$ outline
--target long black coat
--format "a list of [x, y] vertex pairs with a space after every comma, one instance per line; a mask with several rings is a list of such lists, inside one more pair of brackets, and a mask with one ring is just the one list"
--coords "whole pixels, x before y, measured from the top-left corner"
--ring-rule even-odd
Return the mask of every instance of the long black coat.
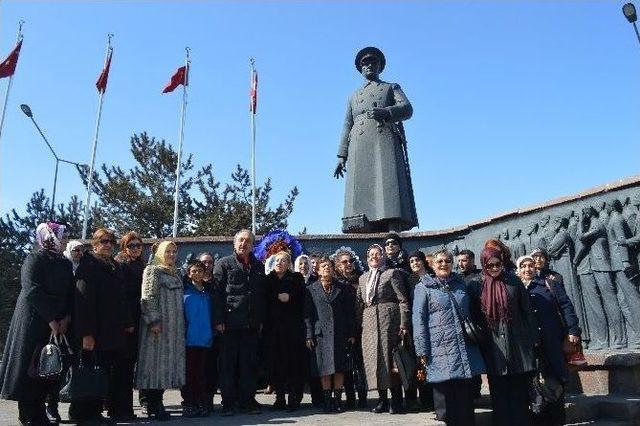
[[111, 350], [121, 350], [125, 342], [125, 328], [134, 326], [127, 305], [125, 295], [125, 281], [120, 267], [114, 260], [102, 260], [90, 253], [86, 253], [81, 259], [76, 272], [75, 314], [74, 328], [79, 339], [90, 334], [95, 340], [95, 349], [100, 351]]
[[21, 276], [21, 289], [12, 318], [0, 367], [0, 398], [14, 400], [26, 400], [37, 398], [36, 390], [42, 388], [42, 383], [28, 376], [27, 371], [35, 350], [48, 342], [50, 335], [49, 322], [61, 319], [71, 314], [73, 303], [73, 275], [71, 263], [64, 257], [43, 250], [29, 254], [22, 265]]
[[548, 280], [548, 284], [553, 290], [553, 294], [543, 280], [537, 277], [527, 285], [532, 308], [538, 324], [542, 351], [551, 370], [558, 379], [564, 381], [568, 380], [568, 371], [563, 350], [563, 340], [569, 334], [580, 336], [581, 332], [573, 305], [568, 297], [562, 284], [553, 280]]
[[[505, 375], [520, 374], [534, 370], [536, 366], [534, 348], [538, 338], [538, 328], [537, 321], [531, 308], [529, 295], [524, 285], [519, 278], [512, 273], [504, 272], [508, 297], [508, 303], [511, 315], [511, 322], [498, 324], [495, 329], [489, 328], [489, 335], [487, 344], [481, 348], [484, 357], [488, 375]], [[471, 302], [479, 306], [482, 289], [482, 281], [474, 281], [468, 284], [468, 292], [473, 297]], [[485, 320], [481, 313], [481, 320]]]
[[[302, 383], [304, 375], [304, 367], [307, 360], [304, 343], [304, 323], [303, 319], [305, 290], [304, 280], [301, 274], [297, 272], [286, 272], [281, 279], [273, 270], [267, 277], [267, 322], [265, 328], [265, 345], [268, 367], [271, 383], [277, 386], [287, 383], [292, 384]], [[289, 301], [285, 303], [278, 300], [278, 293], [289, 293]]]
[[320, 281], [317, 281], [306, 288], [305, 311], [306, 339], [315, 339], [316, 346], [314, 350], [315, 358], [312, 357], [311, 372], [312, 376], [324, 376], [346, 371], [348, 367], [347, 362], [347, 349], [348, 339], [355, 336], [354, 309], [351, 298], [341, 283], [334, 281], [331, 293], [326, 294]]
[[125, 344], [123, 350], [123, 354], [128, 358], [136, 358], [138, 351], [139, 327], [141, 312], [140, 302], [143, 271], [146, 265], [141, 258], [135, 259], [131, 259], [124, 255], [119, 255], [114, 259], [118, 262], [124, 282], [124, 295], [126, 307], [128, 311], [134, 328], [134, 333], [126, 333]]

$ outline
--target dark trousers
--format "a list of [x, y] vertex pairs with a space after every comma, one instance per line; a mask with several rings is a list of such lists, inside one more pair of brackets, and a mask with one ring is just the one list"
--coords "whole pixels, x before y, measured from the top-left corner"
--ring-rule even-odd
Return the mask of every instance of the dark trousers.
[[[113, 350], [104, 351], [94, 350], [95, 354], [83, 350], [82, 357], [84, 365], [90, 365], [94, 364], [108, 371], [110, 379], [109, 386], [109, 396], [106, 404], [110, 407], [113, 403], [112, 396], [113, 396], [112, 389], [113, 385], [112, 378], [112, 371], [117, 355], [117, 351]], [[71, 402], [69, 409], [69, 416], [72, 420], [79, 421], [85, 421], [94, 419], [101, 416], [104, 405], [104, 400], [87, 400], [83, 401]]]
[[529, 395], [528, 388], [530, 377], [530, 373], [503, 375], [488, 375], [489, 385], [492, 403], [492, 424], [496, 426], [527, 426], [531, 424], [529, 412]]
[[200, 347], [186, 347], [186, 383], [184, 389], [185, 404], [192, 406], [200, 404], [204, 402], [205, 397], [206, 375], [206, 364], [208, 352], [208, 348]]
[[205, 366], [205, 377], [206, 375], [205, 391], [207, 398], [211, 398], [213, 402], [213, 396], [217, 393], [219, 378], [219, 361], [220, 343], [220, 339], [216, 337], [213, 342], [212, 347], [207, 350]]
[[447, 425], [456, 426], [471, 426], [475, 425], [471, 379], [452, 379], [438, 383], [433, 383], [433, 395], [434, 403], [437, 419], [444, 421]]
[[356, 391], [360, 399], [364, 399], [366, 402], [367, 395], [367, 391], [365, 387], [360, 387], [356, 388], [354, 381], [353, 374], [350, 370], [344, 373], [344, 388], [345, 394], [347, 401], [355, 401], [356, 397]]
[[249, 404], [253, 401], [256, 387], [257, 363], [258, 335], [255, 330], [247, 329], [243, 330], [228, 330], [221, 336], [220, 371], [222, 402], [223, 406], [232, 406], [237, 403], [241, 405]]
[[109, 398], [108, 411], [109, 417], [121, 417], [133, 415], [133, 393], [134, 379], [135, 359], [120, 356], [116, 359], [112, 369], [110, 378], [111, 382]]

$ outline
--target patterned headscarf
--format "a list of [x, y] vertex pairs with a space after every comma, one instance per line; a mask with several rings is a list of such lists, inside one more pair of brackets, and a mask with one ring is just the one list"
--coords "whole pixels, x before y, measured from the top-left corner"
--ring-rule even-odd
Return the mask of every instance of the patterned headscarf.
[[62, 242], [66, 230], [66, 226], [53, 222], [46, 222], [38, 225], [35, 232], [36, 236], [36, 240], [38, 244], [42, 249], [50, 251], [61, 252]]
[[[505, 277], [504, 260], [500, 251], [490, 248], [484, 248], [481, 254], [481, 263], [483, 271], [482, 276], [483, 284], [481, 298], [481, 307], [489, 326], [494, 329], [501, 323], [507, 323], [511, 321], [511, 313], [509, 307], [508, 295], [505, 282]], [[492, 277], [489, 273], [486, 264], [492, 258], [496, 258], [501, 260], [503, 263], [501, 274], [496, 277]]]

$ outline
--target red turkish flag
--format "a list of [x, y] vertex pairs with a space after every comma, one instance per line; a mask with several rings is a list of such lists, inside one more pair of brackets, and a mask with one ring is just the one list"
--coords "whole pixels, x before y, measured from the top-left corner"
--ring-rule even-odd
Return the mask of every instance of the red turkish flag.
[[251, 79], [250, 98], [250, 112], [254, 114], [256, 113], [257, 107], [258, 82], [258, 78], [257, 71], [253, 70]]
[[99, 93], [104, 93], [106, 90], [109, 73], [111, 62], [112, 54], [113, 50], [110, 48], [108, 55], [106, 63], [103, 69], [96, 82], [96, 87]]
[[0, 63], [0, 78], [11, 77], [15, 72], [16, 67], [20, 51], [22, 45], [22, 41], [21, 39], [14, 48], [9, 55], [4, 61]]
[[183, 67], [178, 68], [167, 84], [164, 88], [162, 93], [166, 93], [171, 92], [176, 89], [180, 85], [188, 86], [188, 72], [186, 66], [181, 66]]

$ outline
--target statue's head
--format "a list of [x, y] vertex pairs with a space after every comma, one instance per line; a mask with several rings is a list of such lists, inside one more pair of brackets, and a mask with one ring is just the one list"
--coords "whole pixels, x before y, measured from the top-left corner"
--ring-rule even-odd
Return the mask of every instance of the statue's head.
[[386, 61], [383, 53], [378, 48], [372, 47], [365, 47], [358, 52], [355, 59], [355, 65], [358, 71], [368, 80], [376, 80], [385, 67]]
[[607, 203], [606, 210], [608, 214], [611, 214], [614, 210], [618, 212], [622, 212], [622, 204], [619, 200], [615, 199]]
[[558, 230], [568, 224], [568, 218], [561, 216], [555, 216], [553, 219], [553, 229], [557, 231]]
[[549, 223], [550, 219], [550, 215], [545, 215], [541, 218], [540, 225], [540, 226], [544, 227]]
[[592, 206], [584, 206], [582, 210], [582, 215], [587, 219], [597, 216], [597, 212], [595, 208]]
[[504, 228], [502, 231], [501, 235], [501, 239], [508, 240], [509, 240], [509, 232], [508, 228]]

